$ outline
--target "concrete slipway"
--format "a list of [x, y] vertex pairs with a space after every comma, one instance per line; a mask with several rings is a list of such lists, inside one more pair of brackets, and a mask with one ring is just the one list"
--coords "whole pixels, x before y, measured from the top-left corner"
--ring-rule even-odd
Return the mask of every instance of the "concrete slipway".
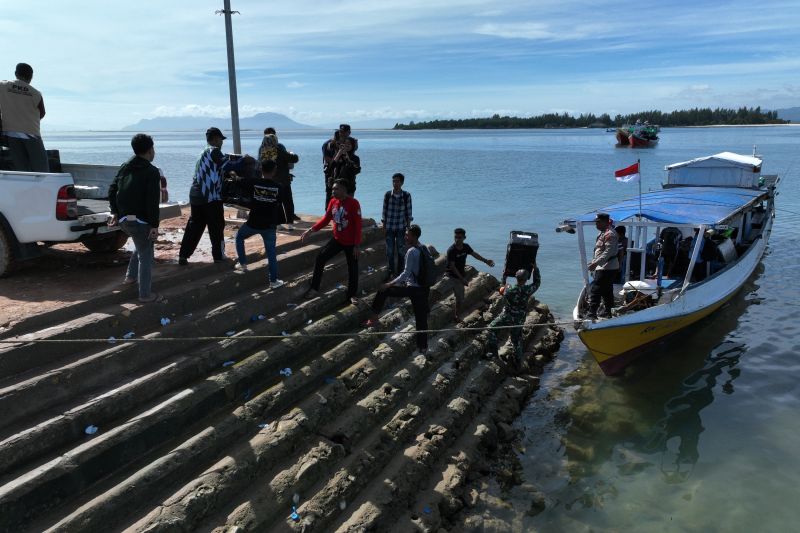
[[[154, 288], [166, 297], [156, 304], [132, 304], [134, 289], [103, 294], [16, 322], [3, 333], [3, 339], [16, 341], [0, 345], [0, 531], [428, 531], [483, 530], [479, 519], [467, 516], [475, 498], [471, 483], [484, 474], [504, 443], [515, 439], [510, 424], [538, 383], [538, 375], [557, 350], [563, 331], [544, 324], [554, 321], [546, 306], [534, 301], [526, 323], [526, 360], [520, 372], [499, 359], [485, 358], [485, 333], [469, 329], [484, 326], [500, 309], [497, 279], [469, 268], [468, 317], [458, 326], [452, 321], [452, 293], [446, 279], [431, 290], [430, 328], [442, 331], [432, 335], [428, 357], [416, 355], [410, 304], [402, 300], [382, 314], [378, 328], [363, 328], [371, 296], [385, 277], [382, 231], [373, 224], [365, 227], [360, 282], [366, 296], [358, 307], [345, 302], [346, 269], [341, 258], [327, 269], [320, 298], [302, 300], [318, 249], [329, 235], [322, 231], [304, 245], [296, 238], [281, 241], [278, 262], [287, 285], [273, 291], [265, 288], [266, 268], [261, 255], [251, 254], [255, 269], [238, 275], [218, 265], [197, 263], [156, 279]], [[39, 343], [30, 340], [89, 339], [101, 341]], [[121, 340], [127, 331], [135, 333], [131, 342]]]

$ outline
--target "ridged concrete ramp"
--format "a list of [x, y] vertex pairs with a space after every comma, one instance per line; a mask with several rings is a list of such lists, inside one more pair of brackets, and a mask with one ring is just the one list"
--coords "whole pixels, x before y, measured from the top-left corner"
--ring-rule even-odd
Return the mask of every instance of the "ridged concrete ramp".
[[[279, 253], [282, 275], [291, 282], [276, 290], [265, 289], [266, 268], [262, 261], [243, 276], [207, 264], [161, 282], [165, 301], [141, 307], [102, 294], [96, 301], [16, 325], [17, 343], [0, 346], [0, 531], [390, 531], [437, 531], [457, 526], [455, 517], [468, 500], [463, 489], [476, 464], [488, 455], [538, 383], [538, 375], [557, 349], [563, 333], [553, 326], [535, 326], [553, 320], [545, 305], [534, 306], [524, 331], [528, 350], [522, 372], [502, 359], [485, 359], [485, 334], [468, 329], [484, 327], [500, 309], [496, 279], [470, 269], [465, 303], [471, 313], [459, 328], [453, 323], [450, 284], [445, 279], [431, 289], [430, 329], [443, 330], [431, 336], [428, 357], [416, 354], [413, 333], [414, 318], [408, 301], [398, 301], [381, 316], [379, 327], [364, 329], [371, 294], [358, 307], [345, 302], [346, 269], [341, 258], [326, 270], [322, 296], [309, 301], [302, 299], [321, 240], [304, 245], [296, 241]], [[366, 294], [373, 293], [385, 277], [382, 237], [376, 227], [366, 228], [359, 283]], [[131, 330], [143, 342], [35, 343], [31, 339], [120, 339]]]

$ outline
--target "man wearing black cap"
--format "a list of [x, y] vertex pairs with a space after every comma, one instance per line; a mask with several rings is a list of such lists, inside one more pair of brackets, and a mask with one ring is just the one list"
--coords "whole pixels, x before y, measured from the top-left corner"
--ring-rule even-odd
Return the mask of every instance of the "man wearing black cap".
[[6, 138], [15, 171], [49, 172], [49, 166], [40, 131], [40, 121], [45, 115], [45, 109], [41, 93], [31, 85], [34, 70], [26, 63], [18, 63], [15, 70], [16, 81], [0, 81], [0, 136]]
[[221, 192], [223, 175], [226, 170], [235, 170], [242, 159], [235, 162], [231, 161], [230, 156], [222, 153], [221, 148], [225, 137], [219, 128], [211, 127], [206, 132], [207, 146], [197, 161], [190, 193], [191, 214], [184, 232], [179, 253], [179, 265], [186, 265], [189, 258], [195, 250], [207, 225], [211, 246], [212, 256], [215, 262], [223, 262], [222, 246], [224, 235], [224, 210]]
[[587, 319], [596, 319], [601, 299], [605, 308], [603, 315], [606, 318], [611, 316], [611, 310], [614, 305], [613, 282], [617, 278], [619, 269], [618, 250], [618, 237], [612, 226], [609, 214], [605, 213], [596, 213], [595, 223], [599, 233], [595, 244], [593, 258], [588, 265], [588, 270], [594, 273], [593, 279], [590, 289]]

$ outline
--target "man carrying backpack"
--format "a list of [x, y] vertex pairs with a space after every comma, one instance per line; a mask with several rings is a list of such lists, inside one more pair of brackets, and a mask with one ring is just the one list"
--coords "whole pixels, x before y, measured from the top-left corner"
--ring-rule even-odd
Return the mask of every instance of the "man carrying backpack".
[[428, 304], [429, 290], [435, 275], [435, 266], [429, 251], [419, 241], [421, 234], [421, 228], [414, 224], [405, 231], [405, 241], [407, 245], [407, 251], [405, 255], [405, 267], [402, 273], [394, 279], [384, 284], [376, 294], [372, 307], [373, 316], [366, 323], [367, 328], [377, 325], [378, 315], [388, 297], [409, 297], [414, 311], [417, 332], [416, 341], [420, 354], [426, 354], [428, 349], [428, 338], [427, 334], [429, 309]]

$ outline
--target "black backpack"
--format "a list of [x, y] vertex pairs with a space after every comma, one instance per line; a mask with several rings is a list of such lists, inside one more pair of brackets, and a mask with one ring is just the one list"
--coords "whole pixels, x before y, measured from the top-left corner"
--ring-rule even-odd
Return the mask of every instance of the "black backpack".
[[416, 247], [420, 252], [419, 272], [417, 276], [417, 283], [422, 287], [429, 288], [437, 282], [440, 276], [440, 272], [428, 247], [421, 244]]

